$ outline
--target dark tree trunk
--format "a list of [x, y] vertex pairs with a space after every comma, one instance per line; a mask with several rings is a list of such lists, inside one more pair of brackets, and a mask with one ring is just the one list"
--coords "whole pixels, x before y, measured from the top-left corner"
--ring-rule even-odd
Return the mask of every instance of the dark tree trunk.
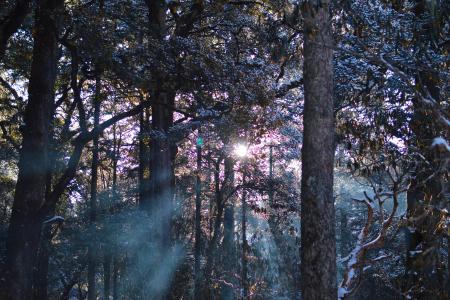
[[225, 207], [224, 222], [223, 254], [223, 266], [224, 278], [225, 282], [221, 286], [221, 300], [230, 300], [235, 299], [234, 292], [234, 288], [237, 288], [236, 283], [235, 273], [236, 269], [235, 260], [235, 254], [234, 225], [234, 204], [230, 203]]
[[333, 86], [333, 59], [330, 9], [328, 1], [306, 1], [303, 5], [302, 10], [304, 25], [304, 94], [305, 98], [304, 111], [304, 128], [302, 154], [301, 209], [301, 282], [302, 298], [310, 300], [321, 299], [337, 299], [336, 268], [335, 224], [335, 215], [333, 193], [334, 139]]
[[[224, 225], [223, 252], [222, 251], [223, 259], [223, 264], [224, 280], [227, 282], [222, 284], [221, 289], [221, 300], [230, 300], [235, 299], [233, 287], [237, 289], [235, 273], [236, 275], [236, 255], [235, 250], [234, 227], [234, 212], [235, 198], [230, 195], [233, 193], [234, 177], [234, 163], [231, 158], [227, 157], [225, 160], [225, 169], [229, 175], [227, 183], [224, 187], [224, 193], [226, 205], [225, 204]], [[230, 200], [226, 201], [228, 197]]]
[[[104, 278], [104, 299], [110, 299], [111, 291], [111, 280], [114, 275], [114, 256], [118, 255], [115, 245], [105, 245], [103, 266]], [[110, 204], [113, 206], [118, 202], [117, 181], [117, 168], [120, 155], [121, 140], [121, 136], [117, 137], [117, 127], [115, 124], [113, 127], [113, 155], [112, 159], [113, 164], [112, 185], [112, 192]], [[113, 275], [111, 276], [111, 266], [113, 269]]]
[[[34, 288], [34, 295], [35, 299], [47, 299], [48, 295], [48, 272], [50, 252], [52, 236], [52, 223], [43, 224], [38, 252], [37, 266], [34, 270], [34, 276], [33, 280]], [[45, 198], [47, 203], [52, 190], [52, 182], [57, 160], [55, 149], [55, 142], [53, 136], [54, 132], [53, 128], [50, 128], [49, 133], [48, 167], [47, 174]], [[41, 214], [46, 220], [49, 219], [55, 215], [56, 207], [56, 203], [51, 203], [53, 204], [41, 208]], [[50, 122], [53, 126], [55, 110], [53, 105]]]
[[247, 192], [245, 188], [246, 175], [244, 170], [243, 179], [243, 185], [244, 185], [242, 193], [242, 225], [241, 223], [242, 229], [242, 280], [243, 298], [246, 299], [248, 298], [248, 277], [247, 272], [248, 274], [247, 250], [248, 248], [247, 237], [247, 209], [246, 196]]
[[[208, 248], [206, 254], [206, 263], [204, 269], [203, 276], [205, 284], [202, 297], [201, 299], [210, 299], [212, 295], [210, 291], [211, 286], [212, 274], [214, 263], [216, 257], [217, 247], [219, 243], [221, 233], [220, 228], [222, 224], [222, 218], [224, 210], [225, 204], [224, 197], [223, 188], [220, 187], [220, 168], [221, 162], [220, 160], [216, 162], [214, 175], [215, 195], [216, 206], [217, 211], [214, 223], [214, 229], [210, 240], [208, 244]], [[223, 184], [226, 185], [226, 180], [229, 175], [227, 170], [225, 170], [225, 180]]]
[[[447, 280], [450, 281], [450, 236], [447, 236]], [[450, 284], [447, 284], [447, 295], [450, 296]]]
[[[34, 299], [47, 299], [48, 289], [48, 271], [50, 254], [52, 235], [52, 223], [48, 224], [45, 224], [42, 229], [40, 244], [38, 254], [37, 264], [35, 269], [35, 273], [33, 281], [34, 287]], [[55, 206], [50, 207], [48, 213], [44, 215], [50, 217], [54, 215], [55, 211]]]
[[[170, 80], [158, 74], [153, 86], [150, 87], [152, 104], [151, 108], [152, 112], [151, 129], [158, 133], [151, 139], [150, 154], [150, 180], [148, 197], [144, 197], [144, 206], [154, 217], [156, 242], [160, 245], [163, 252], [170, 248], [171, 240], [171, 222], [173, 205], [174, 189], [174, 161], [176, 153], [176, 146], [168, 137], [169, 130], [173, 124], [173, 110], [175, 99], [175, 93], [169, 85]], [[167, 5], [166, 1], [160, 0], [153, 1], [145, 0], [149, 9], [149, 27], [151, 36], [163, 43], [163, 38], [166, 33], [166, 27], [165, 23], [166, 17]]]
[[[194, 299], [200, 299], [201, 288], [200, 285], [201, 278], [200, 269], [200, 264], [202, 248], [201, 233], [201, 203], [202, 205], [201, 196], [201, 177], [202, 155], [202, 149], [200, 144], [198, 142], [197, 147], [197, 163], [196, 186], [195, 214], [195, 243], [194, 266]], [[199, 138], [201, 138], [201, 132], [199, 128], [198, 133]]]
[[119, 260], [118, 255], [115, 255], [113, 258], [113, 267], [112, 286], [112, 295], [114, 300], [118, 300], [119, 298], [119, 280], [118, 282], [119, 276]]
[[168, 136], [169, 130], [173, 124], [173, 113], [172, 108], [174, 105], [174, 94], [170, 92], [166, 92], [157, 88], [152, 98], [155, 103], [152, 106], [152, 130], [161, 134], [151, 140], [150, 155], [150, 175], [149, 202], [148, 207], [155, 218], [156, 239], [161, 245], [162, 249], [169, 249], [171, 244], [171, 223], [173, 206], [174, 190], [174, 161], [176, 153], [176, 145], [172, 142]]
[[103, 267], [104, 275], [104, 298], [108, 300], [110, 299], [111, 283], [111, 268], [112, 256], [109, 250], [106, 250], [106, 252], [104, 255]]
[[148, 197], [149, 177], [149, 140], [149, 119], [148, 110], [144, 110], [140, 113], [139, 118], [140, 131], [139, 136], [139, 195], [138, 200], [140, 205], [144, 207], [146, 204], [146, 197]]
[[273, 174], [273, 165], [274, 167], [273, 158], [273, 145], [270, 145], [269, 152], [269, 193], [268, 191], [269, 199], [269, 205], [272, 206], [274, 202], [274, 192], [273, 185], [274, 181]]
[[[155, 261], [159, 261], [161, 257], [170, 251], [172, 238], [172, 222], [175, 178], [174, 173], [174, 162], [176, 154], [176, 145], [169, 137], [169, 131], [173, 124], [173, 109], [175, 101], [175, 92], [172, 88], [169, 76], [162, 70], [155, 65], [154, 80], [149, 87], [151, 104], [151, 127], [153, 134], [150, 141], [150, 153], [149, 166], [150, 174], [148, 192], [146, 191], [141, 203], [141, 207], [148, 211], [153, 225], [151, 236], [156, 246], [157, 251], [154, 254]], [[160, 43], [164, 43], [164, 38], [167, 34], [166, 24], [167, 2], [163, 0], [146, 0], [149, 14], [149, 25], [150, 37], [156, 40]], [[162, 299], [167, 298], [167, 287], [170, 287], [171, 276], [165, 286], [153, 287], [157, 292], [153, 295], [155, 299]]]
[[[234, 237], [229, 235], [234, 232], [234, 228], [231, 228], [234, 221], [234, 212], [228, 208], [227, 218], [228, 223], [225, 227], [224, 215], [227, 199], [231, 197], [232, 187], [232, 182], [234, 181], [233, 164], [231, 159], [227, 158], [225, 164], [224, 175], [224, 179], [220, 187], [220, 167], [222, 159], [220, 158], [215, 164], [214, 180], [215, 188], [216, 215], [214, 223], [214, 228], [211, 240], [209, 241], [206, 256], [206, 262], [203, 274], [205, 285], [203, 290], [202, 299], [210, 299], [213, 294], [211, 288], [212, 278], [214, 265], [217, 258], [218, 247], [221, 236], [221, 226], [223, 221], [227, 237], [224, 236], [224, 248], [228, 248], [223, 253], [227, 266], [223, 266], [225, 270], [234, 270], [236, 262], [226, 261], [228, 259], [235, 260], [235, 257], [231, 257], [235, 249], [230, 249], [232, 242], [234, 245]], [[222, 297], [228, 294], [224, 285], [222, 285]], [[224, 271], [229, 273], [226, 276], [230, 275], [229, 271]]]
[[49, 252], [51, 244], [51, 225], [44, 226], [41, 238], [41, 244], [39, 248], [38, 256], [34, 279], [33, 281], [34, 285], [34, 299], [47, 299], [48, 276]]
[[[171, 247], [173, 206], [175, 186], [174, 165], [177, 149], [176, 145], [169, 135], [169, 131], [173, 125], [174, 118], [173, 114], [176, 92], [174, 82], [174, 78], [159, 66], [155, 66], [153, 81], [149, 89], [151, 96], [152, 108], [152, 117], [151, 128], [154, 135], [151, 140], [150, 151], [150, 177], [148, 197], [144, 197], [143, 207], [147, 209], [153, 217], [155, 242], [159, 247], [159, 251], [165, 254]], [[148, 11], [150, 37], [163, 45], [165, 37], [169, 34], [166, 24], [166, 16], [168, 9], [168, 2], [164, 0], [146, 0]], [[195, 1], [189, 12], [176, 19], [175, 35], [186, 37], [203, 8], [203, 1]], [[169, 53], [161, 53], [163, 57]]]
[[41, 208], [44, 203], [48, 170], [48, 157], [50, 121], [51, 113], [54, 100], [54, 87], [56, 76], [56, 67], [58, 54], [57, 39], [58, 33], [57, 21], [54, 15], [58, 15], [63, 6], [63, 0], [42, 0], [37, 2], [37, 8], [35, 17], [33, 57], [29, 87], [29, 97], [24, 118], [25, 125], [22, 129], [23, 138], [19, 161], [19, 171], [7, 240], [7, 251], [5, 281], [6, 299], [32, 299], [33, 285], [33, 269], [36, 265], [36, 260], [40, 237], [42, 220]]
[[[99, 137], [97, 134], [93, 140], [93, 144], [91, 172], [90, 202], [89, 213], [89, 217], [91, 225], [92, 234], [88, 249], [88, 300], [92, 300], [96, 299], [96, 267], [97, 263], [96, 252], [97, 251], [94, 239], [96, 239], [95, 226], [97, 211], [97, 188], [98, 174], [99, 152]], [[96, 77], [96, 81], [94, 101], [94, 128], [98, 128], [100, 118], [101, 90], [100, 71], [96, 70], [97, 74]]]
[[[209, 236], [208, 240], [212, 239], [213, 228], [214, 210], [214, 201], [215, 201], [214, 197], [209, 197], [208, 214], [208, 228]], [[204, 185], [209, 186], [211, 185], [211, 177], [214, 177], [214, 172], [213, 170], [212, 172], [211, 161], [211, 157], [209, 152], [209, 154], [207, 166], [207, 170], [211, 170], [211, 171], [208, 171], [209, 173], [207, 177], [207, 181]]]
[[13, 8], [10, 13], [0, 20], [0, 61], [2, 60], [5, 54], [9, 38], [17, 31], [30, 11], [32, 0], [17, 0]]

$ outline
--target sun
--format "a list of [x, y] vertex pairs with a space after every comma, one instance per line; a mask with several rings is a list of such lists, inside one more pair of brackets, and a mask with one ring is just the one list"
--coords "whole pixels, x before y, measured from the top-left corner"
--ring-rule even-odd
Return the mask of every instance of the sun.
[[247, 155], [248, 150], [248, 146], [244, 144], [237, 144], [236, 146], [235, 144], [234, 151], [235, 155], [241, 158], [246, 157]]

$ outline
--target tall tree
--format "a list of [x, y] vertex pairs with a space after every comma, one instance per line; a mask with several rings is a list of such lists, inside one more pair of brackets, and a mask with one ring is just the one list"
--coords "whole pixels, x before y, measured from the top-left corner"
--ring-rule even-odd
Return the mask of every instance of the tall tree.
[[[104, 284], [104, 295], [105, 299], [109, 299], [111, 294], [111, 282], [112, 284], [113, 298], [116, 299], [117, 297], [117, 292], [115, 293], [117, 282], [117, 265], [115, 257], [120, 256], [116, 249], [112, 249], [107, 245], [105, 250], [103, 262]], [[113, 127], [113, 145], [111, 157], [112, 161], [112, 188], [110, 198], [111, 196], [110, 204], [114, 206], [118, 203], [119, 199], [118, 190], [118, 164], [120, 157], [120, 153], [122, 141], [122, 137], [121, 134], [117, 134], [118, 130], [118, 126], [115, 124]], [[112, 276], [110, 275], [112, 270]]]
[[[171, 143], [168, 137], [169, 130], [173, 125], [173, 108], [175, 104], [175, 91], [166, 73], [161, 70], [160, 74], [155, 74], [155, 79], [153, 83], [149, 88], [152, 103], [151, 112], [151, 129], [160, 134], [152, 138], [150, 149], [150, 180], [148, 194], [145, 200], [145, 205], [159, 220], [154, 220], [157, 239], [163, 249], [168, 249], [170, 245], [172, 204], [174, 189], [174, 159], [176, 146]], [[149, 21], [150, 37], [159, 43], [163, 44], [167, 33], [166, 20], [167, 2], [158, 0], [156, 1], [146, 1], [149, 11]]]
[[44, 203], [49, 164], [48, 160], [50, 123], [51, 115], [54, 99], [54, 87], [57, 70], [58, 48], [58, 17], [62, 12], [63, 6], [63, 0], [39, 0], [37, 4], [35, 16], [33, 58], [28, 92], [29, 98], [24, 117], [25, 124], [22, 130], [23, 138], [19, 161], [19, 171], [7, 240], [6, 276], [6, 299], [32, 299], [33, 284], [32, 280], [33, 270], [35, 266], [41, 231], [42, 217], [40, 213], [40, 209]]
[[248, 247], [247, 236], [247, 198], [246, 200], [247, 192], [245, 189], [245, 185], [246, 175], [245, 170], [242, 175], [242, 185], [244, 186], [242, 192], [241, 206], [242, 212], [241, 228], [242, 240], [242, 259], [241, 263], [242, 267], [242, 275], [241, 275], [243, 294], [243, 298], [246, 299], [248, 298], [248, 285], [249, 287], [248, 278], [248, 266], [247, 255], [248, 255], [247, 251]]
[[198, 130], [197, 145], [196, 144], [197, 153], [197, 162], [196, 187], [195, 210], [195, 238], [194, 271], [194, 299], [200, 299], [201, 291], [201, 281], [200, 268], [202, 247], [202, 243], [201, 238], [202, 234], [201, 221], [201, 206], [202, 202], [201, 195], [202, 182], [201, 184], [202, 150], [202, 146], [203, 142], [200, 127]]
[[[95, 231], [97, 218], [97, 214], [98, 176], [99, 154], [99, 137], [97, 134], [93, 140], [92, 160], [91, 167], [90, 199], [89, 208], [89, 216], [93, 237], [89, 243], [88, 254], [88, 300], [92, 300], [96, 299], [96, 267], [97, 263], [96, 254], [97, 249], [94, 240], [96, 237]], [[97, 65], [95, 83], [94, 108], [94, 130], [98, 130], [100, 118], [101, 92], [101, 72]]]
[[[229, 197], [228, 201], [226, 200], [223, 224], [223, 240], [222, 245], [223, 265], [224, 280], [221, 287], [221, 300], [231, 300], [235, 299], [234, 288], [237, 282], [235, 277], [236, 271], [236, 260], [234, 224], [235, 222], [234, 214], [235, 198], [233, 194], [235, 174], [234, 173], [234, 167], [235, 163], [231, 157], [226, 157], [224, 162], [225, 166], [225, 169], [229, 170], [229, 181], [226, 189], [225, 190], [225, 194], [227, 198]], [[229, 145], [228, 136], [224, 142]]]
[[330, 1], [304, 1], [301, 9], [303, 18], [304, 40], [304, 64], [303, 68], [304, 82], [304, 111], [303, 124], [304, 128], [302, 154], [301, 207], [301, 288], [303, 299], [337, 299], [336, 276], [335, 216], [333, 192], [334, 140], [335, 136], [334, 125], [333, 90], [333, 53], [332, 48], [333, 42], [331, 29], [330, 6]]
[[[410, 226], [415, 227], [415, 231], [409, 232], [406, 266], [406, 288], [412, 290], [411, 294], [418, 298], [436, 297], [436, 299], [443, 299], [449, 296], [443, 285], [445, 276], [439, 262], [439, 245], [442, 237], [439, 223], [441, 222], [440, 209], [445, 206], [446, 196], [448, 189], [445, 178], [448, 173], [448, 168], [439, 165], [443, 163], [437, 152], [430, 148], [430, 137], [445, 136], [445, 130], [430, 112], [418, 96], [413, 99], [413, 114], [409, 125], [414, 135], [410, 142], [427, 160], [418, 163], [414, 171], [407, 195], [407, 212], [410, 222]], [[435, 46], [438, 41], [437, 37], [441, 36], [443, 29], [439, 17], [425, 1], [416, 0], [413, 12], [418, 21], [423, 22], [423, 26], [416, 28], [414, 32], [416, 47], [420, 49], [429, 49], [439, 53], [440, 49]], [[417, 88], [422, 95], [428, 95], [441, 106], [441, 100], [439, 70], [427, 69], [418, 72], [415, 79]], [[418, 286], [426, 287], [421, 289], [415, 288]]]

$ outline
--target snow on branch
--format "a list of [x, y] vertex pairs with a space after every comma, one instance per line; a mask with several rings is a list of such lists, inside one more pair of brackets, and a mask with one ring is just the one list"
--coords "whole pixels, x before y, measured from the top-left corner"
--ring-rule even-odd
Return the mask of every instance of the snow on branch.
[[49, 224], [58, 223], [62, 223], [65, 219], [61, 216], [53, 216], [53, 217], [43, 222], [43, 224]]
[[431, 148], [435, 148], [444, 149], [449, 152], [450, 152], [450, 146], [446, 140], [442, 137], [436, 137], [435, 139], [434, 137], [432, 144], [431, 143]]
[[[373, 219], [375, 206], [373, 198], [364, 193], [366, 199], [361, 200], [357, 199], [352, 199], [360, 203], [364, 203], [367, 207], [367, 220], [364, 226], [359, 233], [355, 247], [350, 253], [343, 279], [338, 290], [338, 299], [343, 300], [357, 290], [361, 281], [362, 275], [367, 265], [381, 260], [386, 258], [389, 256], [383, 255], [371, 260], [366, 260], [366, 255], [369, 250], [377, 249], [383, 246], [389, 229], [392, 223], [398, 207], [398, 197], [399, 191], [396, 183], [394, 183], [392, 197], [394, 204], [391, 212], [387, 219], [384, 218], [384, 214], [380, 214], [381, 224], [377, 237], [370, 241], [366, 242], [370, 233], [370, 229], [374, 221]], [[382, 206], [384, 202], [379, 201], [380, 209], [383, 210]], [[379, 194], [375, 192], [375, 198], [380, 198]]]
[[424, 92], [418, 91], [415, 85], [415, 81], [403, 71], [392, 63], [386, 58], [384, 53], [377, 55], [368, 55], [367, 53], [363, 54], [350, 50], [346, 48], [333, 46], [328, 46], [335, 50], [343, 52], [355, 57], [365, 60], [372, 64], [386, 68], [398, 76], [411, 90], [416, 91], [416, 95], [419, 101], [426, 107], [431, 111], [434, 116], [436, 121], [440, 123], [442, 127], [448, 130], [450, 129], [450, 122], [445, 112], [443, 112], [442, 108], [437, 100], [435, 100], [426, 87], [427, 86], [422, 87]]

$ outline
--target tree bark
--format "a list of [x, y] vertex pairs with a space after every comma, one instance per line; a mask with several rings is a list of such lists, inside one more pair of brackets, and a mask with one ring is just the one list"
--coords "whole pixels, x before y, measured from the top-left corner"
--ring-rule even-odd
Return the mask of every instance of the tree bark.
[[174, 161], [176, 153], [176, 145], [168, 138], [167, 134], [173, 123], [173, 112], [171, 108], [174, 104], [175, 93], [167, 92], [157, 87], [153, 94], [154, 104], [152, 104], [152, 130], [161, 134], [151, 140], [150, 155], [150, 174], [149, 203], [148, 207], [153, 215], [156, 217], [155, 224], [157, 240], [161, 245], [162, 249], [169, 249], [171, 244], [171, 223], [173, 207], [174, 189]]
[[212, 277], [213, 268], [216, 257], [217, 248], [219, 243], [221, 233], [220, 228], [222, 224], [222, 219], [225, 206], [224, 189], [223, 189], [226, 184], [229, 177], [229, 170], [225, 169], [225, 178], [221, 188], [220, 185], [220, 172], [221, 158], [216, 162], [214, 174], [215, 194], [216, 207], [217, 211], [214, 223], [214, 228], [211, 239], [208, 244], [208, 247], [206, 255], [206, 263], [204, 268], [203, 277], [205, 282], [205, 286], [203, 294], [201, 299], [209, 299], [213, 296], [210, 290], [211, 287]]
[[[48, 269], [50, 254], [52, 235], [52, 223], [43, 224], [38, 252], [37, 266], [34, 270], [34, 276], [33, 281], [34, 287], [34, 295], [35, 299], [47, 299], [48, 295]], [[50, 128], [49, 133], [48, 167], [47, 174], [45, 197], [46, 202], [51, 194], [53, 177], [57, 161], [57, 158], [55, 150], [55, 141], [53, 137], [54, 133], [53, 128]], [[44, 218], [46, 220], [54, 216], [56, 209], [56, 203], [49, 206], [45, 206], [41, 208], [41, 214]], [[51, 111], [50, 124], [53, 126], [55, 110], [55, 105]]]
[[104, 255], [103, 267], [104, 273], [104, 298], [107, 300], [111, 299], [110, 298], [111, 284], [111, 270], [112, 256], [109, 250], [106, 250], [106, 252]]
[[241, 223], [242, 229], [242, 283], [243, 295], [243, 299], [248, 299], [248, 277], [247, 273], [248, 273], [247, 251], [248, 247], [247, 238], [247, 208], [246, 197], [247, 192], [245, 187], [246, 174], [244, 170], [242, 182], [243, 180], [242, 201], [242, 225]]
[[[115, 261], [114, 257], [118, 255], [117, 250], [113, 245], [109, 245], [113, 247], [111, 248], [106, 245], [104, 253], [103, 269], [104, 273], [104, 295], [105, 299], [110, 299], [111, 291], [111, 283], [114, 278], [115, 274], [114, 273], [115, 269], [114, 265]], [[121, 140], [121, 136], [117, 137], [117, 127], [118, 126], [114, 125], [113, 130], [113, 155], [112, 159], [113, 164], [112, 166], [113, 170], [112, 179], [112, 193], [111, 198], [110, 205], [114, 206], [118, 202], [117, 181], [117, 170], [120, 154]], [[111, 276], [111, 267], [113, 273]]]
[[335, 224], [335, 215], [333, 193], [334, 139], [333, 86], [333, 59], [330, 9], [328, 1], [305, 1], [302, 7], [302, 12], [304, 23], [304, 95], [305, 99], [303, 123], [304, 127], [302, 157], [301, 204], [301, 282], [302, 298], [310, 300], [321, 299], [337, 299], [336, 266]]
[[113, 258], [113, 267], [112, 286], [112, 295], [114, 300], [118, 300], [119, 298], [119, 270], [120, 266], [119, 257], [120, 256], [116, 255]]
[[[114, 245], [106, 245], [104, 252], [103, 270], [104, 274], [104, 296], [106, 300], [110, 299], [111, 293], [111, 285], [112, 279], [114, 280], [115, 273], [115, 261], [114, 257], [118, 255], [117, 250]], [[110, 205], [114, 206], [118, 202], [117, 179], [117, 171], [118, 163], [120, 155], [120, 149], [122, 141], [121, 135], [117, 136], [117, 127], [115, 124], [113, 127], [113, 143], [112, 172], [112, 193], [111, 198]], [[113, 211], [109, 210], [111, 213], [115, 213]], [[114, 288], [114, 282], [113, 283], [113, 290]]]
[[237, 288], [234, 274], [236, 270], [235, 259], [235, 254], [234, 225], [234, 203], [230, 203], [225, 207], [224, 222], [223, 254], [223, 274], [224, 272], [223, 280], [226, 282], [222, 282], [221, 289], [221, 300], [230, 300], [235, 299], [234, 292], [234, 288]]
[[56, 68], [58, 53], [57, 41], [58, 31], [57, 21], [54, 16], [60, 14], [63, 7], [63, 0], [38, 0], [35, 17], [33, 57], [28, 93], [29, 97], [24, 117], [25, 124], [22, 130], [23, 138], [18, 167], [19, 171], [7, 240], [6, 268], [5, 277], [6, 284], [5, 288], [6, 294], [5, 299], [32, 299], [33, 287], [33, 268], [35, 268], [43, 215], [39, 212], [44, 203], [48, 168], [48, 158], [50, 119], [54, 100], [54, 87], [56, 76]]
[[[34, 295], [34, 299], [47, 299], [48, 293], [48, 270], [50, 254], [52, 235], [52, 224], [45, 224], [42, 229], [40, 244], [38, 252], [37, 264], [35, 269], [35, 273], [33, 281]], [[55, 211], [55, 207], [51, 207], [48, 213], [44, 216], [49, 217], [54, 215]]]
[[[237, 288], [236, 280], [235, 276], [236, 272], [236, 260], [234, 232], [234, 211], [235, 199], [232, 195], [234, 187], [234, 163], [231, 157], [226, 157], [224, 162], [226, 173], [229, 174], [223, 189], [224, 190], [225, 202], [224, 227], [223, 250], [222, 254], [223, 258], [223, 271], [224, 275], [223, 277], [226, 282], [222, 283], [221, 290], [221, 300], [230, 300], [235, 299], [234, 292], [234, 288]], [[225, 144], [229, 144], [228, 138], [225, 142]]]
[[[176, 153], [176, 146], [167, 136], [169, 130], [173, 124], [173, 109], [175, 101], [175, 93], [168, 84], [170, 80], [161, 74], [157, 74], [154, 84], [149, 88], [152, 102], [151, 108], [152, 114], [151, 127], [153, 131], [159, 134], [152, 137], [150, 148], [150, 180], [148, 196], [144, 198], [144, 206], [154, 217], [156, 240], [164, 251], [169, 249], [171, 241], [171, 222], [174, 191], [174, 161]], [[146, 0], [149, 11], [149, 26], [151, 37], [163, 43], [163, 38], [166, 33], [166, 27], [165, 22], [166, 18], [167, 4], [165, 1], [161, 0], [152, 1]]]
[[[88, 300], [96, 300], [96, 267], [97, 263], [95, 241], [95, 226], [97, 211], [97, 188], [98, 174], [99, 152], [99, 137], [97, 134], [93, 140], [93, 144], [91, 172], [90, 204], [89, 211], [89, 217], [91, 225], [92, 235], [93, 238], [89, 241], [88, 254]], [[94, 130], [99, 128], [101, 96], [101, 86], [100, 71], [96, 70], [97, 74], [96, 77], [96, 81], [94, 101]]]
[[149, 137], [149, 119], [148, 110], [143, 110], [139, 115], [139, 123], [140, 127], [139, 140], [139, 193], [138, 201], [139, 199], [139, 205], [143, 207], [146, 205], [146, 197], [148, 197], [149, 179], [149, 147], [148, 143]]
[[[200, 285], [201, 283], [200, 264], [202, 248], [201, 233], [201, 203], [202, 205], [201, 196], [201, 177], [202, 155], [202, 145], [197, 144], [197, 163], [196, 186], [195, 214], [195, 243], [194, 266], [194, 299], [200, 299], [201, 288]], [[201, 138], [201, 131], [199, 128], [198, 133], [198, 137]]]

